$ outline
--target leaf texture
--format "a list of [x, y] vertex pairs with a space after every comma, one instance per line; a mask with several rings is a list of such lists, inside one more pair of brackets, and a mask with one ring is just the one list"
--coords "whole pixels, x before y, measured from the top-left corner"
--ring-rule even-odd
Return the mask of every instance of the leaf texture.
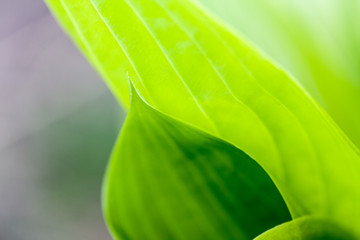
[[296, 78], [326, 110], [335, 121], [358, 147], [360, 147], [360, 89], [360, 29], [357, 24], [360, 20], [360, 1], [344, 0], [325, 1], [321, 0], [306, 1], [294, 0], [279, 0], [275, 1], [267, 0], [259, 1], [237, 0], [195, 0], [247, 36], [254, 43], [260, 47], [274, 59], [291, 72]]
[[[61, 5], [65, 12], [55, 11], [59, 19], [69, 19], [77, 32], [70, 34], [80, 41], [100, 72], [106, 72], [109, 84], [125, 86], [127, 72], [144, 99], [156, 109], [178, 120], [183, 121], [232, 144], [245, 152], [259, 163], [268, 172], [283, 195], [293, 217], [303, 216], [312, 214], [333, 220], [354, 232], [360, 233], [360, 196], [359, 192], [360, 172], [360, 161], [359, 152], [323, 110], [300, 88], [291, 79], [286, 73], [268, 61], [242, 38], [235, 34], [197, 6], [188, 1], [180, 0], [157, 0], [151, 1], [131, 0], [48, 0], [49, 5], [54, 6]], [[116, 56], [116, 61], [107, 62], [108, 53], [110, 59]], [[119, 75], [107, 69], [118, 69]]]
[[185, 124], [165, 116], [142, 101], [134, 91], [129, 113], [111, 159], [105, 185], [104, 202], [107, 222], [115, 239], [182, 239], [186, 240], [215, 239], [251, 239], [268, 229], [290, 219], [290, 214], [279, 192], [270, 178], [258, 164], [242, 151], [231, 145]]

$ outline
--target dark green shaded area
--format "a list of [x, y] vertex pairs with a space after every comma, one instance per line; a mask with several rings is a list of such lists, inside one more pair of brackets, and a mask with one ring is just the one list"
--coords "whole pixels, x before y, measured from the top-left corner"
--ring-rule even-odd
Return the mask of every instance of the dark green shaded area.
[[251, 239], [270, 228], [290, 219], [290, 215], [284, 202], [279, 192], [267, 174], [257, 163], [242, 151], [227, 143], [164, 115], [145, 104], [138, 96], [134, 94], [131, 105], [129, 114], [113, 154], [109, 167], [105, 189], [104, 200], [107, 223], [116, 239]]

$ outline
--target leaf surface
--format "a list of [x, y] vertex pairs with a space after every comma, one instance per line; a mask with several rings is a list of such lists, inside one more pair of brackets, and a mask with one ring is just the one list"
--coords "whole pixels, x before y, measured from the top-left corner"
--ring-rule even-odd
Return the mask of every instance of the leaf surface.
[[358, 147], [360, 146], [360, 88], [360, 29], [358, 25], [360, 18], [360, 1], [344, 0], [325, 1], [321, 0], [306, 1], [292, 0], [279, 0], [275, 1], [269, 0], [258, 1], [238, 0], [195, 0], [214, 13], [243, 34], [293, 74], [296, 78], [326, 110], [335, 121]]
[[307, 216], [288, 222], [284, 223], [269, 230], [254, 239], [255, 240], [277, 240], [281, 239], [302, 240], [355, 240], [355, 238], [342, 229], [337, 226], [337, 225], [325, 220]]
[[[126, 71], [146, 101], [158, 110], [178, 120], [185, 122], [234, 145], [245, 152], [260, 164], [270, 175], [284, 197], [293, 217], [315, 214], [334, 221], [359, 234], [360, 216], [359, 202], [360, 162], [359, 152], [317, 103], [295, 84], [287, 74], [267, 60], [245, 41], [216, 20], [188, 1], [180, 0], [156, 0], [152, 1], [130, 0], [61, 0], [60, 4], [66, 9], [66, 16], [57, 11], [59, 18], [70, 18], [83, 43], [100, 64], [98, 68], [107, 69], [106, 55], [119, 57], [116, 62], [111, 61], [110, 67], [117, 63], [122, 77], [116, 78], [109, 74], [110, 81], [126, 83]], [[60, 0], [48, 0], [50, 4], [57, 4]]]
[[231, 145], [185, 124], [165, 116], [142, 101], [134, 91], [129, 113], [111, 159], [105, 186], [104, 202], [107, 222], [115, 239], [219, 239], [251, 239], [266, 230], [291, 218], [287, 208], [279, 192], [270, 178], [258, 164], [242, 151]]

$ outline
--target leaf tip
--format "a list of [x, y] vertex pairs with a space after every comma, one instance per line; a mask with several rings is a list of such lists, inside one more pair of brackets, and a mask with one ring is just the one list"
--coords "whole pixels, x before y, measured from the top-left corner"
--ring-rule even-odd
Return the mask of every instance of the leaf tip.
[[142, 104], [149, 105], [146, 101], [141, 95], [138, 90], [135, 86], [135, 85], [132, 79], [129, 75], [128, 71], [127, 70], [126, 75], [128, 84], [130, 99], [130, 105], [136, 105], [132, 103], [134, 103], [140, 101]]

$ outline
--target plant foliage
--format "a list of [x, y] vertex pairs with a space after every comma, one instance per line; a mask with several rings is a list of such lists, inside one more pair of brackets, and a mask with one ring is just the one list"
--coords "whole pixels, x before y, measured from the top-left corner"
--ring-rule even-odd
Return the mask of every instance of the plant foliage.
[[[330, 221], [360, 237], [360, 156], [358, 150], [320, 106], [281, 69], [267, 59], [246, 41], [200, 7], [188, 0], [47, 0], [49, 6], [66, 30], [105, 79], [113, 93], [126, 108], [130, 105], [129, 90], [127, 83], [129, 78], [141, 96], [150, 106], [141, 102], [139, 98], [131, 103], [129, 115], [113, 154], [106, 183], [105, 206], [108, 223], [116, 239], [143, 239], [144, 235], [151, 239], [206, 239], [210, 234], [215, 239], [246, 239], [253, 237], [267, 226], [286, 221], [286, 212], [277, 198], [269, 178], [259, 167], [264, 169], [280, 192], [293, 218], [311, 215]], [[276, 213], [273, 218], [266, 219], [269, 213]], [[251, 158], [255, 160], [260, 165], [253, 165]], [[269, 190], [271, 198], [264, 198]], [[254, 205], [248, 202], [254, 198]], [[215, 182], [211, 177], [220, 178]], [[270, 187], [260, 187], [264, 184]]]
[[[270, 178], [258, 164], [243, 152], [235, 147], [185, 124], [165, 116], [142, 101], [136, 93], [132, 91], [131, 105], [126, 122], [111, 159], [105, 185], [104, 199], [106, 216], [107, 221], [117, 239], [125, 236], [130, 239], [251, 239], [270, 228], [290, 219], [290, 214], [280, 194]], [[138, 226], [143, 226], [144, 231], [139, 231]]]

